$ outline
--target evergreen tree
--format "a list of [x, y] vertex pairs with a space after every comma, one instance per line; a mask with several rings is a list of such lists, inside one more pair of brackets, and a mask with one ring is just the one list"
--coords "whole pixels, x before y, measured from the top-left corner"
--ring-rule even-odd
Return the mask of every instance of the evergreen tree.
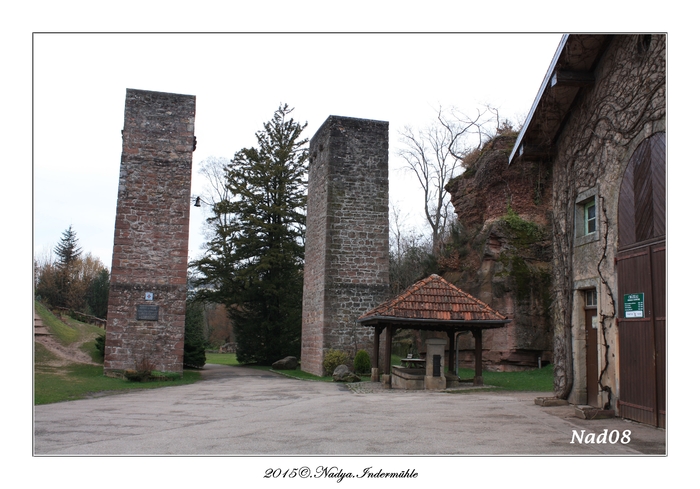
[[203, 333], [204, 325], [204, 307], [202, 303], [195, 300], [191, 297], [187, 298], [186, 306], [184, 349], [183, 363], [185, 367], [191, 367], [200, 368], [204, 366], [206, 362], [205, 341]]
[[292, 111], [287, 105], [280, 105], [272, 120], [264, 124], [264, 129], [256, 134], [258, 147], [241, 149], [227, 168], [226, 185], [232, 198], [215, 203], [213, 209], [215, 216], [209, 221], [215, 224], [215, 235], [208, 244], [208, 250], [203, 258], [194, 263], [200, 274], [197, 284], [208, 286], [199, 293], [210, 301], [225, 304], [234, 325], [238, 360], [242, 362], [271, 363], [287, 355], [299, 356], [300, 350], [303, 273], [303, 241], [305, 230], [306, 183], [308, 151], [304, 146], [309, 140], [300, 138], [305, 127], [289, 116]]
[[99, 318], [106, 319], [108, 306], [109, 288], [110, 275], [108, 270], [106, 268], [102, 268], [89, 282], [86, 298], [85, 298], [87, 307], [90, 313], [91, 314]]
[[61, 240], [53, 249], [58, 259], [53, 261], [52, 256], [44, 257], [40, 260], [35, 260], [35, 293], [37, 298], [51, 307], [64, 307], [74, 311], [94, 315], [101, 318], [106, 318], [109, 289], [109, 272], [102, 262], [90, 253], [83, 254], [81, 249], [78, 245], [78, 238], [71, 225], [63, 234]]
[[79, 269], [78, 263], [82, 250], [78, 245], [78, 239], [76, 234], [71, 225], [63, 234], [59, 242], [54, 249], [54, 252], [57, 256], [57, 261], [55, 265], [55, 281], [57, 289], [57, 295], [54, 306], [65, 307], [72, 309], [76, 308], [76, 301], [80, 300], [77, 296], [82, 295], [81, 284], [78, 279]]
[[72, 229], [72, 224], [68, 229], [64, 231], [61, 240], [54, 249], [54, 251], [58, 257], [58, 264], [61, 269], [69, 265], [79, 258], [82, 251], [78, 244], [77, 234]]

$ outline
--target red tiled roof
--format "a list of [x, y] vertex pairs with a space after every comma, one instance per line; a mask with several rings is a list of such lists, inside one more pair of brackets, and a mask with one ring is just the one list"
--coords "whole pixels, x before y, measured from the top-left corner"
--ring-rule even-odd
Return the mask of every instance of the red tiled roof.
[[488, 321], [509, 322], [507, 318], [476, 298], [458, 288], [438, 275], [434, 274], [429, 277], [415, 283], [398, 296], [382, 304], [362, 315], [358, 320], [359, 322], [368, 321], [372, 319], [396, 319], [448, 321]]

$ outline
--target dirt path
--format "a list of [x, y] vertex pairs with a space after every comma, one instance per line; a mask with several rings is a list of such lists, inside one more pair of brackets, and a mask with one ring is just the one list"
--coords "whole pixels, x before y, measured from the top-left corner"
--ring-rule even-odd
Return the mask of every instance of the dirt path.
[[40, 317], [35, 312], [35, 319], [34, 323], [35, 333], [35, 342], [41, 344], [50, 352], [59, 359], [48, 362], [45, 362], [44, 365], [55, 367], [60, 366], [64, 366], [73, 363], [78, 363], [94, 365], [100, 365], [93, 361], [89, 354], [79, 349], [79, 348], [84, 341], [65, 346], [61, 344], [51, 335], [43, 324]]
[[44, 365], [53, 366], [64, 366], [73, 363], [79, 363], [97, 365], [88, 354], [78, 349], [71, 346], [64, 346], [59, 343], [51, 336], [35, 336], [35, 342], [41, 344], [53, 354], [60, 359], [44, 363]]

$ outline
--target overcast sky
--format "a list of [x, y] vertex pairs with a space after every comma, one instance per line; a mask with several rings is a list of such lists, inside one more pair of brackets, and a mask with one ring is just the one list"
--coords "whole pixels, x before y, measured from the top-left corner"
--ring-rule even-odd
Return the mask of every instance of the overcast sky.
[[[84, 251], [93, 253], [110, 268], [112, 249], [126, 88], [196, 95], [196, 151], [193, 158], [193, 196], [201, 192], [203, 183], [197, 172], [200, 162], [210, 156], [232, 158], [236, 151], [255, 144], [255, 133], [282, 102], [295, 107], [294, 118], [309, 123], [304, 136], [310, 138], [330, 114], [390, 121], [390, 200], [416, 225], [423, 223], [414, 178], [399, 170], [403, 163], [397, 155], [398, 131], [407, 125], [420, 127], [435, 121], [436, 108], [454, 106], [469, 114], [486, 103], [498, 108], [501, 116], [516, 121], [525, 119], [560, 40], [560, 33], [542, 34], [34, 34], [34, 254], [42, 255], [50, 251], [71, 224]], [[202, 253], [204, 208], [191, 209], [190, 259]]]

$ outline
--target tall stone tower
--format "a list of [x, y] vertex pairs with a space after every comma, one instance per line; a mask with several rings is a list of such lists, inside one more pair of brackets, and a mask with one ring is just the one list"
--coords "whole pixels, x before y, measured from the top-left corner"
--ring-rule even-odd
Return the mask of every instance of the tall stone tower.
[[303, 305], [301, 366], [304, 371], [322, 376], [324, 354], [329, 349], [345, 350], [352, 359], [357, 350], [364, 349], [371, 353], [373, 344], [373, 329], [356, 325], [356, 319], [362, 314], [387, 299], [389, 287], [388, 154], [388, 122], [329, 116], [310, 141], [310, 153]]
[[192, 158], [194, 143], [195, 96], [127, 89], [126, 96], [122, 151], [106, 331], [104, 371], [106, 375], [117, 376], [125, 370], [139, 368], [182, 373], [184, 338]]

